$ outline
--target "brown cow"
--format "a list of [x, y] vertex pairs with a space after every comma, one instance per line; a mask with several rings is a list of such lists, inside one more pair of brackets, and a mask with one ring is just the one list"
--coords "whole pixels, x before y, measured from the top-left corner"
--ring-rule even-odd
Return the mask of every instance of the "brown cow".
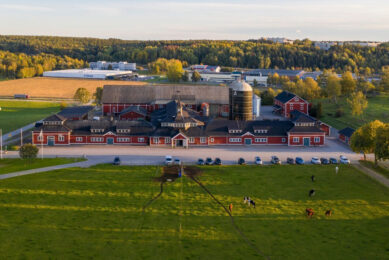
[[306, 208], [306, 213], [308, 217], [312, 217], [314, 214], [314, 213], [313, 209], [309, 208]]

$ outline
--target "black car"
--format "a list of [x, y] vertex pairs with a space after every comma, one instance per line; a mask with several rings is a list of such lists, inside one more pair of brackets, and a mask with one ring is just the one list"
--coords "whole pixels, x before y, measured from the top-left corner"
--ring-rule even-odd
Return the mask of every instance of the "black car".
[[121, 161], [119, 157], [115, 157], [113, 163], [111, 164], [116, 165], [120, 165], [121, 163]]
[[335, 158], [330, 158], [329, 160], [331, 164], [338, 164], [338, 160]]
[[326, 164], [324, 165], [330, 164], [329, 160], [326, 158], [320, 158], [321, 164]]
[[213, 164], [216, 165], [222, 165], [222, 162], [220, 158], [216, 158]]
[[245, 159], [243, 158], [239, 158], [238, 163], [240, 165], [246, 165]]
[[205, 164], [208, 165], [212, 165], [213, 161], [212, 159], [208, 157], [209, 158], [206, 158]]
[[293, 158], [289, 157], [287, 159], [287, 163], [290, 164], [295, 164], [295, 160]]
[[203, 159], [201, 158], [199, 158], [197, 162], [198, 165], [204, 165], [205, 163]]

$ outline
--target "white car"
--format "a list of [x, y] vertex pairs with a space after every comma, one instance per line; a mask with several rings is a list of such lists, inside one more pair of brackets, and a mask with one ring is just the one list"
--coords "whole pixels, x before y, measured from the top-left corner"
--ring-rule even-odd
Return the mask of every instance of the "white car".
[[317, 157], [312, 157], [311, 162], [313, 164], [321, 164], [321, 162], [319, 158]]
[[175, 158], [174, 160], [174, 164], [177, 165], [181, 165], [181, 160], [179, 158]]
[[350, 160], [345, 156], [341, 155], [340, 158], [340, 163], [343, 164], [350, 164]]
[[263, 163], [260, 157], [258, 156], [256, 156], [255, 159], [255, 164], [258, 165], [262, 165]]
[[168, 165], [172, 165], [173, 163], [173, 157], [169, 155], [165, 156], [165, 164]]

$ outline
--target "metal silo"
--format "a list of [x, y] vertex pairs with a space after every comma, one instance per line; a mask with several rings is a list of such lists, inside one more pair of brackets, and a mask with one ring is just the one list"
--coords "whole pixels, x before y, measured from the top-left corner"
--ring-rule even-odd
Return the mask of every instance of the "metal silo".
[[252, 102], [253, 96], [253, 91], [251, 86], [242, 80], [238, 80], [233, 82], [229, 87], [229, 120], [252, 120], [253, 108]]

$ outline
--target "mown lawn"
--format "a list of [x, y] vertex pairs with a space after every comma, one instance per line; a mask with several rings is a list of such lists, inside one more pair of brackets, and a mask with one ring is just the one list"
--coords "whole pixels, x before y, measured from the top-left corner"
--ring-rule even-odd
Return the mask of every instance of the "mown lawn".
[[[23, 258], [32, 259], [62, 258], [69, 259], [262, 259], [235, 231], [226, 212], [217, 204], [195, 183], [185, 176], [172, 183], [165, 183], [163, 194], [142, 213], [142, 207], [160, 191], [160, 184], [152, 179], [159, 175], [159, 167], [114, 167], [107, 164], [85, 169], [75, 168], [8, 179], [0, 182], [0, 252], [3, 259]], [[351, 166], [340, 166], [339, 175], [335, 174], [333, 166], [286, 166], [238, 166], [204, 167], [204, 173], [198, 179], [226, 206], [233, 203], [233, 215], [238, 226], [255, 246], [272, 259], [389, 259], [389, 190], [357, 171]], [[255, 209], [243, 204], [243, 196], [249, 196], [257, 203]], [[303, 215], [306, 207], [314, 208], [316, 215], [311, 220]], [[325, 217], [323, 212], [328, 209], [333, 209], [333, 216]], [[314, 187], [316, 195], [310, 199], [307, 192]], [[314, 172], [317, 182], [312, 183], [310, 177]]]
[[44, 118], [51, 114], [58, 112], [60, 108], [60, 103], [45, 102], [25, 101], [0, 101], [0, 105], [1, 109], [0, 114], [0, 127], [3, 131], [3, 135], [4, 134]]
[[[389, 94], [383, 94], [377, 96], [368, 98], [368, 107], [364, 112], [362, 116], [352, 116], [350, 108], [347, 103], [346, 98], [339, 99], [338, 105], [329, 101], [328, 99], [321, 101], [323, 105], [323, 118], [319, 119], [322, 121], [329, 124], [339, 130], [347, 127], [351, 127], [355, 129], [368, 122], [373, 121], [377, 119], [387, 123], [389, 123]], [[344, 110], [344, 115], [340, 117], [335, 117], [336, 112], [340, 106]], [[318, 101], [313, 102], [317, 103]]]
[[38, 158], [34, 160], [25, 160], [17, 158], [7, 158], [0, 160], [0, 174], [4, 174], [14, 172], [27, 170], [32, 169], [40, 168], [57, 165], [72, 163], [79, 162], [84, 160], [86, 159], [78, 158], [44, 158], [43, 160]]

